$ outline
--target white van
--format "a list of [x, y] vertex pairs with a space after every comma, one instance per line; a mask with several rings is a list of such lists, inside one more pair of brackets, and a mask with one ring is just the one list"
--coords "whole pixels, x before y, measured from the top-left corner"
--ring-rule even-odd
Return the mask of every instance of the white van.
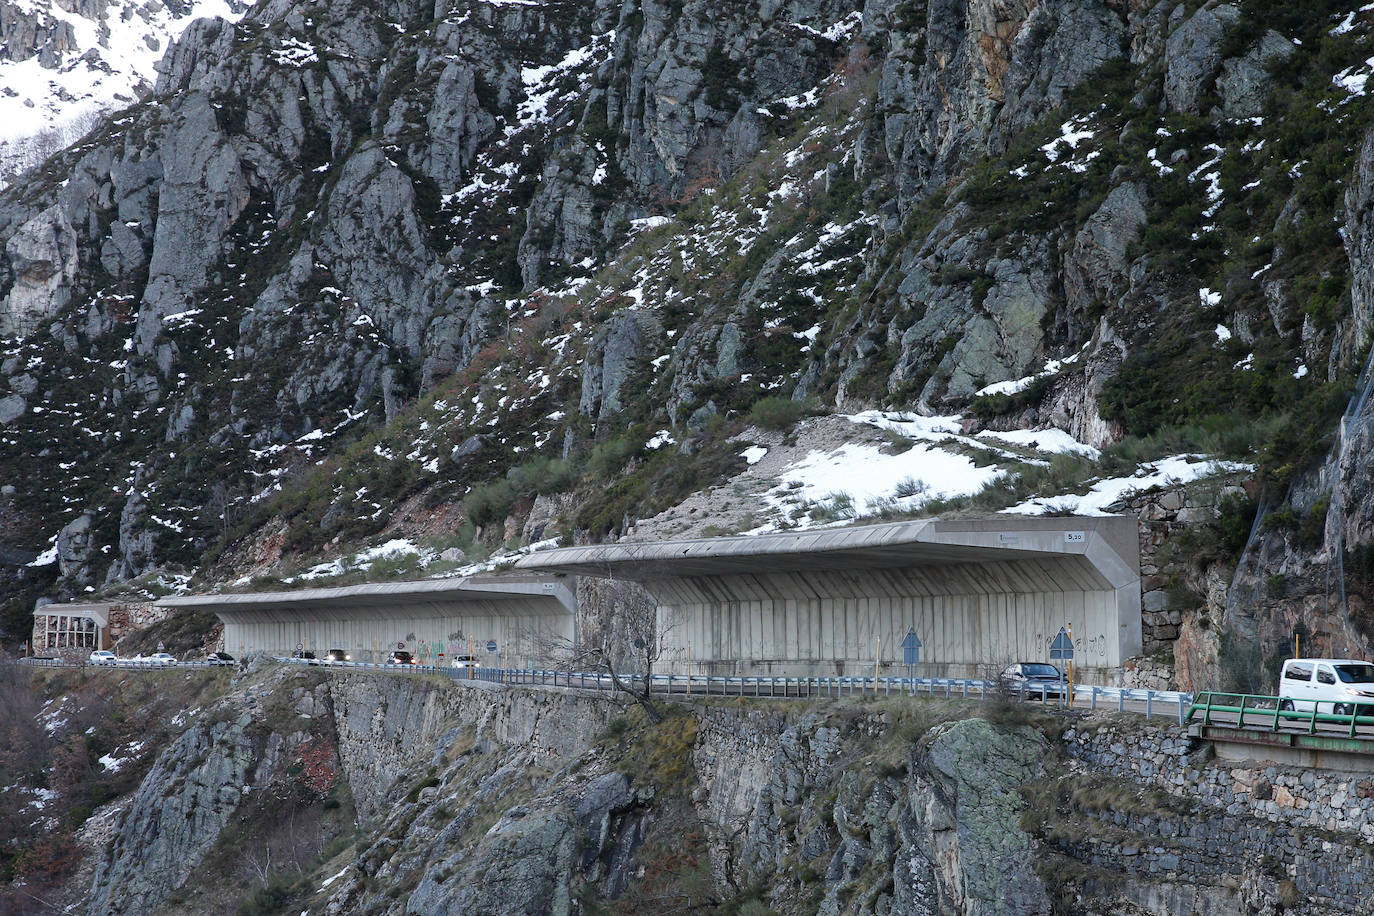
[[1358, 716], [1374, 716], [1374, 663], [1356, 659], [1335, 659], [1301, 658], [1285, 660], [1281, 669], [1279, 685], [1279, 709], [1311, 712], [1315, 704], [1317, 713], [1331, 713], [1341, 715], [1355, 714], [1358, 703]]

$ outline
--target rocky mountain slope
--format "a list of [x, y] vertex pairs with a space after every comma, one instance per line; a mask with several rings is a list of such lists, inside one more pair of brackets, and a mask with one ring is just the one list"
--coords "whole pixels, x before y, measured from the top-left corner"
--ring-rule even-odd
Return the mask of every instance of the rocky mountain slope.
[[26, 0], [6, 0], [0, 7], [0, 127], [0, 186], [86, 134], [109, 112], [137, 101], [152, 89], [156, 65], [165, 50], [194, 19], [210, 16], [236, 20], [246, 7], [240, 0], [178, 3], [90, 2], [42, 4]]
[[[236, 22], [199, 20], [165, 54], [152, 92], [0, 194], [0, 453], [10, 471], [0, 497], [12, 631], [39, 594], [70, 595], [176, 570], [214, 580], [275, 576], [398, 536], [477, 554], [542, 538], [611, 538], [748, 468], [747, 447], [809, 413], [873, 408], [938, 415], [960, 433], [1059, 429], [1093, 451], [1051, 457], [942, 436], [971, 462], [1013, 461], [979, 491], [937, 497], [920, 472], [876, 506], [831, 500], [771, 519], [774, 526], [870, 512], [987, 510], [1087, 488], [1162, 458], [1202, 452], [1256, 468], [1267, 559], [1245, 594], [1207, 589], [1234, 569], [1257, 501], [1237, 497], [1160, 573], [1188, 615], [1182, 649], [1215, 667], [1219, 656], [1277, 658], [1296, 627], [1366, 646], [1367, 609], [1331, 600], [1332, 569], [1359, 580], [1370, 526], [1359, 417], [1332, 451], [1369, 339], [1370, 14], [1341, 3], [802, 0], [792, 3], [612, 2], [289, 3], [265, 0]], [[893, 430], [892, 449], [916, 455], [911, 436]]]

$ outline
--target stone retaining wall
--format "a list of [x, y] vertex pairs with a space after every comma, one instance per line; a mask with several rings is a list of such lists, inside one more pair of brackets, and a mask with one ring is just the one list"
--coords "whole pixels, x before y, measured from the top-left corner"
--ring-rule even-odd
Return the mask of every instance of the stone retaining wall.
[[1374, 872], [1374, 778], [1365, 774], [1212, 760], [1210, 746], [1169, 727], [1084, 723], [1063, 733], [1074, 770], [1124, 779], [1166, 793], [1174, 802], [1151, 810], [1109, 810], [1083, 813], [1107, 828], [1065, 847], [1075, 858], [1124, 875], [1154, 878], [1180, 875], [1201, 883], [1232, 871], [1239, 848], [1255, 861], [1275, 864], [1266, 871], [1287, 874], [1288, 887], [1273, 886], [1263, 895], [1273, 898], [1296, 897], [1346, 912], [1368, 912]]
[[1369, 842], [1374, 842], [1374, 776], [1276, 765], [1212, 760], [1210, 746], [1168, 727], [1132, 725], [1129, 729], [1105, 723], [1070, 729], [1063, 736], [1070, 756], [1108, 774], [1161, 789], [1169, 793], [1231, 814], [1257, 817], [1289, 827], [1352, 833]]
[[1172, 535], [1184, 528], [1206, 522], [1216, 516], [1218, 499], [1231, 492], [1241, 492], [1239, 487], [1190, 494], [1182, 485], [1130, 496], [1107, 507], [1107, 512], [1132, 512], [1139, 520], [1141, 572], [1143, 654], [1148, 656], [1164, 648], [1178, 638], [1183, 609], [1171, 606], [1168, 575], [1163, 572], [1157, 560], [1158, 553]]
[[127, 603], [110, 608], [109, 616], [110, 637], [112, 642], [136, 630], [144, 629], [167, 618], [171, 612], [152, 603]]

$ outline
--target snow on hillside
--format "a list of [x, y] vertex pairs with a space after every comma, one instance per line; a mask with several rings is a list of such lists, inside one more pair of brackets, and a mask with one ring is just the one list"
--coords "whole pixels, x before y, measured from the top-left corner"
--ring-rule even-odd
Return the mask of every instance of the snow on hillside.
[[[878, 428], [910, 441], [910, 446], [894, 451], [871, 444], [848, 443], [834, 450], [816, 450], [781, 469], [778, 485], [766, 494], [769, 520], [749, 533], [777, 530], [783, 518], [791, 528], [843, 522], [855, 517], [920, 511], [933, 501], [972, 496], [1028, 465], [1045, 465], [1055, 454], [1073, 454], [1094, 462], [1100, 453], [1058, 429], [979, 432], [975, 437], [961, 434], [962, 416], [923, 417], [872, 410], [846, 418], [852, 422]], [[1131, 493], [1254, 469], [1249, 465], [1194, 455], [1179, 455], [1141, 464], [1131, 475], [1085, 480], [1086, 493], [1048, 494], [1032, 497], [1002, 511], [1019, 514], [1070, 513], [1080, 515], [1103, 515], [1111, 504]]]
[[1095, 516], [1108, 514], [1106, 507], [1127, 496], [1159, 487], [1189, 483], [1196, 480], [1228, 474], [1254, 471], [1254, 466], [1242, 463], [1210, 459], [1203, 455], [1184, 454], [1141, 464], [1131, 476], [1101, 479], [1094, 482], [1086, 494], [1069, 494], [1047, 497], [1035, 497], [1003, 510], [1007, 513], [1031, 515], [1053, 513]]
[[89, 18], [49, 0], [0, 0], [0, 17], [33, 21], [37, 47], [27, 49], [12, 45], [0, 49], [0, 188], [17, 174], [86, 134], [102, 114], [131, 104], [150, 89], [156, 77], [155, 65], [169, 46], [194, 19], [212, 17], [237, 20], [248, 6], [240, 0], [191, 0], [180, 14], [162, 4], [143, 3], [139, 0], [111, 0], [97, 17]]

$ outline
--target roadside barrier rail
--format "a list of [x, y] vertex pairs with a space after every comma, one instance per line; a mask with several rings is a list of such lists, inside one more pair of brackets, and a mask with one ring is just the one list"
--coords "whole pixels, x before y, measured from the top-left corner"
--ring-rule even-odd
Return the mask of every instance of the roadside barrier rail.
[[1117, 712], [1125, 712], [1128, 703], [1144, 703], [1146, 719], [1154, 717], [1156, 705], [1162, 706], [1159, 715], [1168, 715], [1171, 708], [1180, 725], [1185, 723], [1186, 715], [1194, 701], [1193, 694], [1185, 692], [1136, 688], [1105, 687], [1089, 685], [1074, 685], [1074, 706], [1085, 705], [1091, 710], [1097, 710], [1100, 704], [1115, 704]]
[[[997, 682], [982, 679], [854, 676], [791, 677], [661, 674], [652, 676], [652, 691], [682, 695], [792, 698], [861, 695], [901, 695], [984, 700], [997, 697], [1069, 707], [1067, 684], [1031, 683], [1005, 689]], [[277, 660], [288, 663], [386, 671], [413, 671], [440, 674], [459, 680], [474, 680], [511, 685], [549, 686], [603, 691], [616, 689], [613, 677], [605, 672], [471, 666], [459, 667], [413, 664], [398, 665], [366, 662], [336, 662], [288, 657]], [[1074, 685], [1072, 705], [1095, 709], [1115, 706], [1118, 711], [1127, 711], [1127, 704], [1143, 704], [1145, 716], [1164, 715], [1183, 723], [1194, 696], [1190, 693], [1149, 689]], [[619, 681], [634, 690], [643, 690], [644, 675], [618, 674]]]
[[[1023, 683], [1011, 688], [985, 679], [857, 676], [777, 677], [763, 676], [660, 674], [651, 676], [651, 691], [679, 695], [792, 698], [867, 695], [898, 695], [985, 700], [991, 697], [1093, 709], [1116, 707], [1119, 712], [1127, 711], [1127, 704], [1143, 704], [1147, 719], [1156, 714], [1176, 717], [1180, 725], [1200, 714], [1205, 718], [1213, 711], [1238, 712], [1242, 724], [1248, 716], [1265, 715], [1276, 730], [1279, 717], [1310, 723], [1313, 730], [1317, 721], [1347, 723], [1354, 735], [1355, 720], [1374, 725], [1374, 716], [1318, 715], [1305, 712], [1278, 712], [1273, 705], [1266, 711], [1261, 700], [1277, 702], [1277, 698], [1210, 693], [1193, 694], [1161, 690], [1074, 685], [1071, 704], [1066, 683]], [[599, 691], [616, 690], [615, 680], [608, 672], [542, 669], [346, 661], [277, 656], [277, 663], [368, 671], [439, 674], [457, 680], [473, 680], [510, 685], [535, 685]], [[165, 669], [237, 666], [237, 662], [186, 661], [164, 662], [133, 658], [93, 664], [83, 659], [25, 658], [16, 661], [36, 667]], [[619, 681], [634, 690], [643, 690], [644, 675], [618, 674]], [[1217, 703], [1216, 697], [1229, 697], [1240, 701], [1230, 706]]]
[[[1310, 736], [1316, 734], [1319, 723], [1342, 726], [1350, 737], [1355, 737], [1359, 725], [1374, 725], [1374, 704], [1362, 703], [1338, 704], [1350, 707], [1350, 712], [1334, 712], [1338, 705], [1325, 701], [1306, 701], [1270, 696], [1205, 691], [1199, 692], [1188, 710], [1187, 719], [1190, 723], [1199, 719], [1204, 726], [1212, 726], [1214, 715], [1224, 715], [1228, 720], [1216, 724], [1253, 729], [1264, 728], [1276, 732], [1289, 725], [1305, 729]], [[1321, 705], [1331, 705], [1333, 712], [1320, 712]], [[1297, 709], [1296, 703], [1310, 704], [1311, 709]], [[1290, 708], [1281, 708], [1286, 702]], [[1228, 721], [1234, 715], [1235, 722]]]
[[122, 658], [111, 661], [99, 662], [91, 662], [85, 659], [75, 659], [24, 657], [12, 661], [30, 667], [57, 668], [115, 668], [148, 670], [152, 669], [234, 667], [236, 662], [214, 662], [203, 660], [177, 661], [170, 662], [145, 658]]

